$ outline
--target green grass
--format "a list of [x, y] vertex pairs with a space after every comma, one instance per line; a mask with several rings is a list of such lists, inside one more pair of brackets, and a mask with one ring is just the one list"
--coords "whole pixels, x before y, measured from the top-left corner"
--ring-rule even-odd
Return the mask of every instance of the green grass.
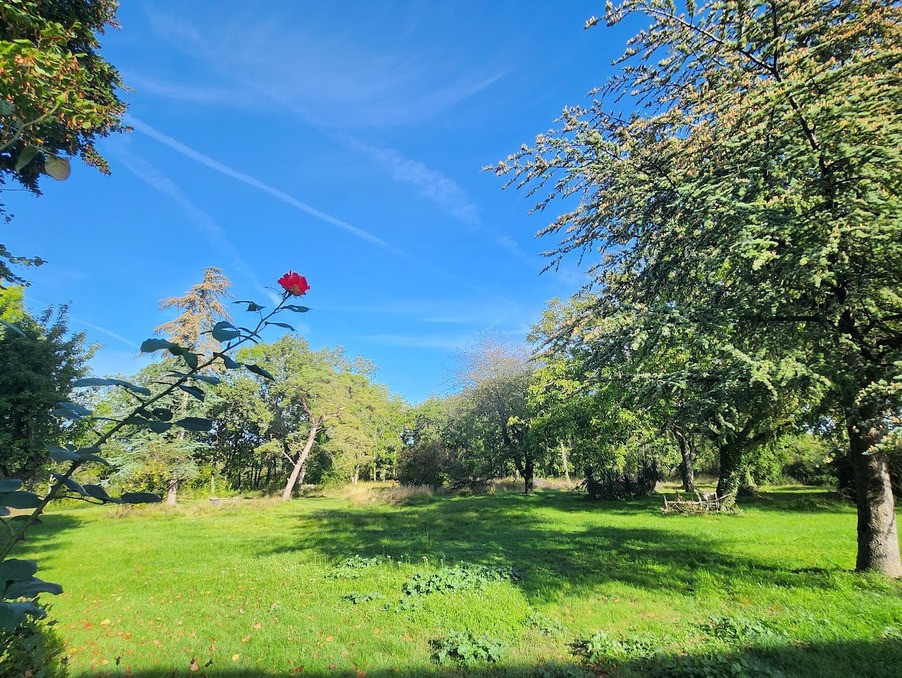
[[[48, 516], [17, 555], [39, 559], [41, 577], [64, 584], [65, 594], [47, 600], [68, 648], [72, 675], [287, 676], [303, 666], [302, 676], [466, 674], [578, 676], [572, 643], [602, 631], [601, 655], [591, 656], [600, 675], [705, 675], [706, 666], [719, 675], [759, 675], [760, 666], [790, 676], [902, 676], [902, 584], [854, 573], [855, 510], [818, 492], [780, 490], [748, 503], [739, 515], [689, 517], [661, 515], [659, 498], [627, 502], [589, 502], [577, 495], [560, 492], [448, 498], [420, 498], [407, 505], [357, 507], [342, 499], [316, 498], [213, 507], [199, 503], [174, 511], [157, 505], [128, 512], [108, 507], [69, 509]], [[461, 667], [433, 663], [434, 644], [454, 631], [499, 641], [505, 652], [499, 663]], [[416, 596], [403, 595], [401, 588], [418, 574], [440, 582], [460, 578], [462, 588]], [[462, 564], [486, 566], [501, 574], [470, 587], [449, 568]]]

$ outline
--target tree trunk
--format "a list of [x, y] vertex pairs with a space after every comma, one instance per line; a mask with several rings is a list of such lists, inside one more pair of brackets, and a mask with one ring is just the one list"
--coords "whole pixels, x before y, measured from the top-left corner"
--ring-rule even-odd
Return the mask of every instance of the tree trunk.
[[[869, 453], [879, 440], [879, 433], [868, 425], [858, 422], [847, 422], [850, 458], [855, 474], [856, 498], [858, 518], [857, 527], [857, 550], [856, 569], [860, 571], [876, 571], [893, 578], [902, 578], [902, 565], [893, 497], [887, 457], [884, 453]], [[860, 415], [859, 420], [867, 421], [870, 417]]]
[[572, 481], [571, 480], [569, 470], [568, 451], [566, 446], [562, 440], [559, 444], [560, 448], [561, 458], [565, 478], [568, 483]]
[[291, 474], [281, 496], [282, 501], [291, 499], [294, 489], [304, 469], [307, 459], [312, 448], [321, 425], [316, 422], [311, 428], [304, 448], [296, 460]]
[[531, 454], [527, 454], [526, 457], [522, 475], [524, 480], [524, 494], [530, 494], [534, 488], [534, 461]]
[[179, 479], [175, 477], [171, 477], [168, 482], [166, 504], [174, 507], [177, 503], [177, 496], [179, 484]]
[[687, 437], [681, 432], [674, 432], [680, 451], [681, 457], [681, 461], [679, 465], [679, 473], [684, 491], [691, 492], [695, 490], [694, 479], [694, 467], [695, 447]]
[[739, 443], [735, 442], [721, 445], [719, 451], [719, 475], [716, 493], [719, 498], [729, 495], [730, 499], [722, 505], [729, 506], [735, 503], [736, 496], [743, 478], [748, 459], [744, 446]]

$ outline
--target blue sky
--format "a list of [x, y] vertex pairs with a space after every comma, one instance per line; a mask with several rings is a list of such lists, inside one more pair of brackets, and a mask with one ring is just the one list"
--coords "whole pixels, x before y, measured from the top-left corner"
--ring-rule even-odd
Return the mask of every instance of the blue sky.
[[43, 181], [40, 199], [23, 192], [3, 192], [14, 221], [3, 229], [3, 240], [16, 255], [40, 255], [50, 263], [24, 272], [32, 282], [26, 297], [32, 309], [69, 302], [72, 326], [103, 346], [93, 363], [97, 373], [137, 371], [137, 345], [172, 314], [156, 310], [160, 298], [179, 294], [200, 279], [203, 267], [220, 266], [231, 279], [236, 298], [267, 302], [276, 279], [290, 268], [307, 276], [312, 288], [304, 301], [313, 308], [297, 327], [314, 347], [339, 345], [378, 364], [377, 378], [412, 403], [448, 390], [456, 353], [487, 332], [521, 341], [550, 298], [569, 296], [583, 280], [575, 262], [541, 276], [542, 252], [554, 243], [533, 238], [552, 214], [529, 216], [530, 200], [482, 169], [550, 128], [564, 106], [585, 103], [589, 89], [603, 82], [626, 37], [619, 29], [582, 29], [586, 19], [603, 11], [602, 3], [588, 0], [411, 2], [126, 2], [119, 12], [120, 30], [105, 34], [101, 49], [127, 82], [131, 133], [102, 141], [99, 148], [114, 170], [109, 177], [76, 162], [68, 182]]

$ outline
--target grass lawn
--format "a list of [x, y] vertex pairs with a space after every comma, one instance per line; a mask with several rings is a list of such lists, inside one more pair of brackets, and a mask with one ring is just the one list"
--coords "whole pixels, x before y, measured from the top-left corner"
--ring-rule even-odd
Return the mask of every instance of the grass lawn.
[[[659, 497], [629, 502], [590, 502], [580, 495], [554, 491], [474, 497], [418, 498], [403, 506], [358, 506], [339, 498], [306, 498], [284, 503], [251, 501], [214, 507], [201, 502], [176, 509], [95, 507], [54, 511], [15, 555], [39, 560], [40, 577], [63, 584], [65, 594], [46, 598], [68, 650], [73, 676], [309, 676], [524, 675], [547, 676], [611, 675], [880, 677], [902, 676], [902, 584], [854, 573], [856, 516], [852, 507], [828, 501], [824, 492], [785, 489], [764, 493], [736, 516], [662, 516]], [[477, 660], [469, 666], [453, 662], [455, 651], [465, 655], [484, 643], [503, 652], [495, 663]], [[436, 641], [454, 632], [471, 631], [478, 640], [451, 639], [442, 646], [450, 655], [442, 665], [435, 662]], [[570, 644], [585, 639], [590, 665], [583, 664]]]

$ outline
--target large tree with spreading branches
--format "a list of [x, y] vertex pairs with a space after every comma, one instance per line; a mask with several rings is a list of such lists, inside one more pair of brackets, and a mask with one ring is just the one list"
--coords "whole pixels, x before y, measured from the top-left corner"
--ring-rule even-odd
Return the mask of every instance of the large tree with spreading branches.
[[855, 471], [858, 512], [858, 568], [902, 577], [899, 545], [887, 457], [895, 443], [902, 397], [902, 124], [902, 4], [897, 0], [715, 0], [678, 6], [671, 0], [629, 0], [618, 6], [607, 5], [604, 20], [612, 26], [638, 14], [647, 24], [632, 40], [615, 76], [599, 89], [590, 107], [566, 109], [559, 127], [493, 168], [512, 182], [545, 192], [537, 206], [541, 210], [563, 195], [571, 207], [541, 232], [559, 238], [554, 261], [575, 252], [592, 258], [595, 302], [586, 306], [587, 315], [614, 317], [624, 312], [643, 328], [630, 348], [637, 350], [672, 324], [692, 327], [686, 334], [748, 359], [750, 382], [768, 379], [786, 358], [803, 365], [827, 385], [822, 397], [805, 405], [842, 422]]

